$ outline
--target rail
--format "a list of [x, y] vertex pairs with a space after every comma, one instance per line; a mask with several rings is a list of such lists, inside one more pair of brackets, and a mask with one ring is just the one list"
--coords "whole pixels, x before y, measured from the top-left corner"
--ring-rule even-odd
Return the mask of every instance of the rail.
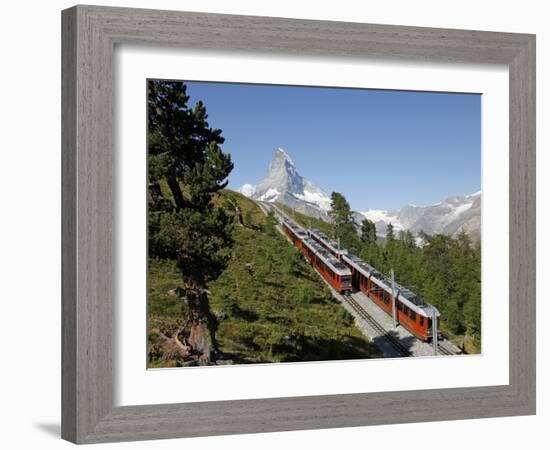
[[441, 341], [439, 342], [438, 343], [438, 352], [444, 355], [448, 356], [460, 354], [463, 352], [461, 351], [457, 352], [457, 351], [451, 348], [447, 348], [446, 341]]
[[356, 312], [360, 317], [364, 320], [383, 338], [403, 356], [408, 357], [412, 355], [410, 351], [396, 338], [392, 335], [369, 314], [351, 295], [345, 295], [343, 296], [348, 303]]

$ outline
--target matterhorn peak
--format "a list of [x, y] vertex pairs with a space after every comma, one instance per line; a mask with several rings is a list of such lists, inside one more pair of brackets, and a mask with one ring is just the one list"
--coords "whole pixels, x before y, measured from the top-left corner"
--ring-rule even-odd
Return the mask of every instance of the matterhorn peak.
[[294, 165], [294, 163], [293, 161], [288, 154], [289, 153], [286, 153], [284, 149], [280, 147], [279, 146], [276, 150], [275, 157], [282, 157], [287, 160], [290, 164]]
[[261, 181], [255, 185], [247, 184], [243, 185], [239, 191], [244, 195], [255, 200], [266, 202], [280, 202], [310, 215], [318, 217], [324, 217], [330, 208], [330, 197], [322, 190], [309, 181], [303, 178], [298, 172], [291, 157], [283, 148], [277, 147], [274, 155], [269, 164], [267, 173]]

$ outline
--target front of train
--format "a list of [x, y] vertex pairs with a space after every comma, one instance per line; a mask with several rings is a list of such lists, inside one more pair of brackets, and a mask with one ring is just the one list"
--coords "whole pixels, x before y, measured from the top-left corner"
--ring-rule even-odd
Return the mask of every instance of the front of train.
[[352, 286], [352, 276], [350, 272], [350, 275], [345, 275], [341, 276], [341, 293], [344, 295], [349, 295], [351, 294], [353, 289]]
[[429, 342], [433, 342], [434, 321], [435, 319], [435, 326], [437, 330], [437, 335], [438, 339], [442, 339], [441, 326], [441, 316], [438, 310], [432, 304], [427, 304], [422, 307], [422, 311], [426, 314], [425, 315], [422, 321], [421, 331], [421, 337], [424, 341]]

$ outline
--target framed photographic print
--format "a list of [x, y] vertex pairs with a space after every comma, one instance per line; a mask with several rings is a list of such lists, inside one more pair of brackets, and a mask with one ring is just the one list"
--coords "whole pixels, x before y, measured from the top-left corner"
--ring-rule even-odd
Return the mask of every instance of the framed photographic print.
[[85, 6], [63, 10], [63, 438], [82, 443], [259, 432], [530, 414], [535, 412], [535, 41], [532, 35]]

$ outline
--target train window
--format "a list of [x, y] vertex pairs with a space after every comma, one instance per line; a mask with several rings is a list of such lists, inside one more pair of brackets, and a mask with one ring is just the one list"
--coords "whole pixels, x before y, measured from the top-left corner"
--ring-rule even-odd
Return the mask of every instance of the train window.
[[424, 324], [424, 317], [422, 316], [420, 316], [419, 321], [421, 328]]
[[410, 318], [415, 321], [416, 319], [416, 312], [412, 310], [410, 310]]
[[405, 305], [403, 305], [403, 310], [406, 315], [408, 315], [409, 311], [409, 308]]

